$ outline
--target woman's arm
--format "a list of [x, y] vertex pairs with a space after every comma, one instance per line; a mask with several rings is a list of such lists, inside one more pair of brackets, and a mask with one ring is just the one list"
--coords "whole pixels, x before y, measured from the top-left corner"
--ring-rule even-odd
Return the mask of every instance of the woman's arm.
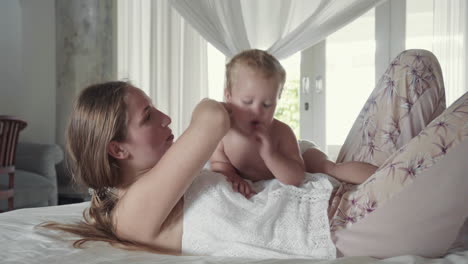
[[185, 192], [215, 149], [219, 142], [227, 132], [230, 126], [230, 121], [228, 113], [222, 104], [212, 100], [206, 99], [197, 105], [192, 114], [192, 119], [188, 128], [169, 149], [155, 166], [130, 186], [128, 190], [121, 199], [115, 212], [117, 233], [125, 238], [149, 244], [156, 239], [166, 218]]

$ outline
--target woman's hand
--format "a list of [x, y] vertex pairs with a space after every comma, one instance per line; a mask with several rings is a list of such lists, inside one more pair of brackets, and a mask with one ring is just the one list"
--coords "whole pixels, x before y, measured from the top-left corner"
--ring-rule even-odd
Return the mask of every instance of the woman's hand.
[[225, 133], [226, 134], [231, 125], [230, 118], [230, 107], [226, 103], [222, 103], [211, 99], [205, 98], [195, 107], [192, 114], [191, 125], [200, 125], [205, 127], [208, 126], [214, 126], [213, 128], [223, 133], [223, 137]]
[[228, 114], [229, 116], [231, 126], [233, 123], [232, 106], [231, 103], [221, 102], [219, 103], [224, 107]]
[[231, 117], [232, 114], [232, 107], [231, 103], [221, 102], [220, 103], [226, 110]]

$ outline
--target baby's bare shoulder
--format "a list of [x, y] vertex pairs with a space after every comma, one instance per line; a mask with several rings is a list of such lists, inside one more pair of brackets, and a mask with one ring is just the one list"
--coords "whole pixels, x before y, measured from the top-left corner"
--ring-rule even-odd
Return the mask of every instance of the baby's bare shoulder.
[[272, 131], [271, 132], [279, 137], [289, 136], [294, 135], [294, 133], [291, 127], [285, 123], [279, 120], [275, 119], [274, 119], [271, 127]]

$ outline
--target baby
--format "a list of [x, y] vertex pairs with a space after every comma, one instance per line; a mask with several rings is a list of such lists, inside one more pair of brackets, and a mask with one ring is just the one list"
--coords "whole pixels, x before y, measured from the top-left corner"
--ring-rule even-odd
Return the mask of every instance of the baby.
[[299, 186], [304, 178], [305, 167], [295, 135], [289, 126], [273, 117], [285, 80], [285, 71], [279, 62], [272, 55], [260, 50], [249, 50], [236, 55], [226, 66], [226, 78], [225, 99], [227, 103], [231, 105], [232, 115], [232, 127], [217, 147], [210, 160], [211, 169], [225, 175], [232, 184], [234, 189], [249, 198], [255, 193], [244, 179], [256, 181], [276, 178], [283, 183]]
[[[346, 167], [357, 172], [359, 182], [363, 181], [372, 174], [368, 171], [370, 164], [365, 165], [365, 170], [359, 166], [345, 166], [344, 172], [342, 167], [336, 169], [336, 164], [326, 158], [326, 155], [317, 149], [308, 150], [304, 154], [306, 165], [300, 152], [297, 140], [291, 128], [286, 124], [274, 118], [277, 102], [280, 97], [286, 77], [285, 70], [276, 58], [264, 51], [255, 49], [242, 52], [233, 57], [226, 66], [226, 85], [224, 93], [226, 102], [230, 105], [232, 112], [232, 125], [230, 130], [218, 145], [210, 160], [211, 170], [225, 175], [232, 184], [234, 190], [249, 198], [255, 193], [246, 180], [255, 181], [271, 179], [275, 178], [284, 184], [299, 186], [303, 182], [306, 169], [310, 172], [323, 172], [345, 181], [347, 176], [343, 175], [336, 175], [336, 173], [347, 173]], [[366, 176], [361, 176], [361, 172], [365, 172]], [[353, 182], [354, 179], [348, 181]]]

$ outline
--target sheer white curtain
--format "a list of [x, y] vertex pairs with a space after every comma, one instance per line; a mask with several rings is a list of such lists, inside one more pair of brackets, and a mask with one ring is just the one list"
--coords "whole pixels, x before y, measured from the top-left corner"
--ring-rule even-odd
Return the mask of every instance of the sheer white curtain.
[[[285, 58], [316, 43], [379, 3], [386, 0], [215, 0], [160, 0], [156, 1], [146, 0], [118, 0], [118, 77], [130, 80], [149, 94], [158, 108], [170, 115], [173, 121], [172, 128], [177, 136], [187, 125], [193, 108], [200, 99], [207, 96], [207, 59], [206, 42], [198, 33], [229, 57], [244, 49], [255, 48], [265, 49], [279, 58]], [[176, 8], [178, 12], [171, 8], [171, 4]], [[199, 33], [194, 30], [188, 23], [192, 25]]]
[[258, 48], [266, 50], [280, 59], [285, 58], [297, 52], [313, 45], [367, 11], [384, 0], [254, 0], [171, 0], [171, 5], [211, 43], [228, 57], [232, 56], [242, 50], [252, 48]]
[[128, 79], [136, 86], [149, 93], [150, 81], [150, 27], [151, 19], [149, 9], [151, 4], [150, 0], [133, 1], [125, 0], [118, 0], [117, 12], [118, 16], [117, 23], [117, 71], [119, 79]]
[[152, 99], [156, 107], [167, 114], [172, 118], [171, 128], [177, 137], [187, 126], [190, 120], [192, 110], [197, 103], [208, 94], [207, 69], [207, 43], [169, 4], [168, 0], [153, 1], [149, 0], [118, 0], [118, 79], [129, 79], [133, 84], [147, 92]]
[[466, 76], [468, 74], [467, 59], [468, 19], [468, 6], [466, 0], [434, 0], [434, 38], [433, 49], [434, 53], [439, 59], [443, 73], [446, 92], [447, 105], [449, 105], [463, 94], [468, 91]]

